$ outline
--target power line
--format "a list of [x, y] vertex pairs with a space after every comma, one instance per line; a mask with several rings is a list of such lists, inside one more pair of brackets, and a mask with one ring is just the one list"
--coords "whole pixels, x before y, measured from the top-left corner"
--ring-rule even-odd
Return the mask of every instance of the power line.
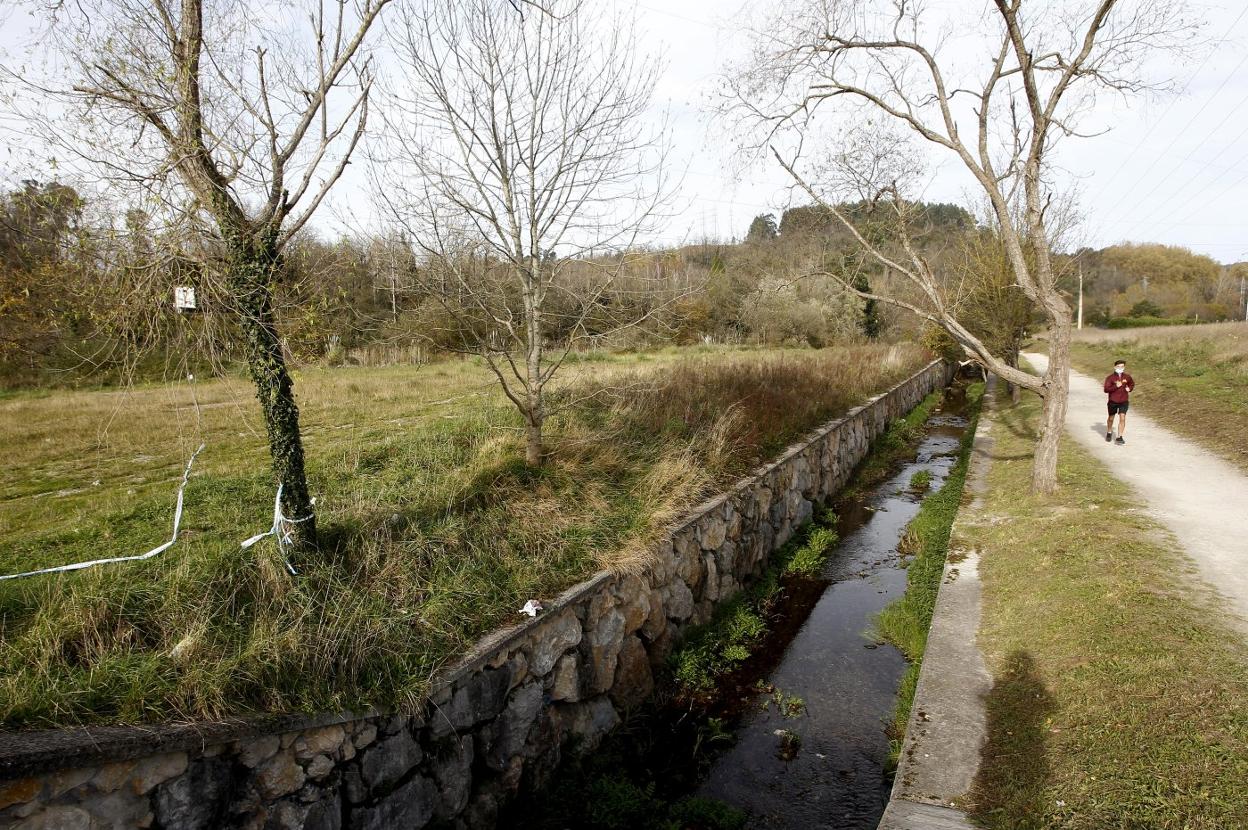
[[[1229, 108], [1225, 117], [1211, 130], [1202, 141], [1198, 142], [1188, 154], [1165, 176], [1160, 180], [1143, 196], [1138, 198], [1137, 202], [1144, 202], [1160, 189], [1163, 184], [1171, 179], [1186, 162], [1190, 160], [1209, 138], [1212, 138], [1223, 125], [1239, 112], [1240, 107], [1248, 103], [1248, 93], [1233, 107]], [[1225, 145], [1223, 149], [1213, 156], [1214, 160], [1219, 157], [1238, 142], [1244, 135], [1248, 135], [1248, 129], [1246, 129]], [[1139, 224], [1144, 224], [1146, 220], [1157, 213], [1159, 209], [1165, 208], [1154, 207], [1146, 213], [1144, 219], [1139, 220]], [[1180, 193], [1197, 179], [1193, 178], [1187, 181], [1173, 194], [1172, 198]], [[1248, 61], [1248, 54], [1244, 57]]]
[[[1238, 64], [1224, 77], [1222, 82], [1219, 86], [1196, 113], [1189, 119], [1189, 123], [1194, 121], [1216, 100], [1218, 95], [1230, 80], [1234, 77], [1236, 72], [1246, 63], [1248, 63], [1248, 53], [1245, 54]], [[1110, 210], [1111, 213], [1117, 210], [1121, 205], [1132, 194], [1129, 188], [1117, 201]], [[1179, 131], [1169, 143], [1163, 151], [1163, 157], [1176, 144], [1183, 133]], [[1137, 181], [1143, 180], [1156, 164], [1156, 160], [1146, 168], [1145, 174], [1137, 179]], [[1244, 12], [1248, 12], [1247, 7]]]
[[[1156, 120], [1155, 124], [1163, 123], [1177, 105], [1180, 99], [1215, 53], [1215, 50], [1210, 50], [1204, 59], [1192, 73], [1183, 87], [1176, 95], [1160, 118]], [[1151, 130], [1147, 130], [1144, 138], [1127, 155], [1103, 186], [1106, 187], [1112, 183], [1143, 146]], [[1247, 5], [1226, 29], [1228, 35], [1248, 12]]]

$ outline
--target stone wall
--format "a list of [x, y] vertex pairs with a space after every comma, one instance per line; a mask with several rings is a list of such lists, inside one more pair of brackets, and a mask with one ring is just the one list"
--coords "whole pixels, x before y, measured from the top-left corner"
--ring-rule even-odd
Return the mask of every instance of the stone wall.
[[139, 728], [94, 728], [0, 735], [0, 826], [29, 830], [119, 828], [353, 828], [492, 827], [500, 806], [521, 788], [540, 788], [568, 752], [588, 752], [654, 689], [654, 673], [686, 626], [708, 620], [716, 603], [728, 598], [763, 570], [769, 558], [812, 515], [814, 506], [838, 492], [886, 424], [910, 411], [925, 395], [950, 381], [951, 367], [936, 361], [908, 380], [820, 428], [726, 492], [694, 509], [659, 546], [651, 570], [643, 577], [602, 572], [550, 602], [543, 615], [486, 637], [464, 660], [438, 677], [423, 712], [413, 715], [370, 713]]

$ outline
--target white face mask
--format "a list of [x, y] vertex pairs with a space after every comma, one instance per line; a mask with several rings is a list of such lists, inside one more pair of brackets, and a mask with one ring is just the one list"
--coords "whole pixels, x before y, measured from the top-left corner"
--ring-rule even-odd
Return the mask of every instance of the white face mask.
[[1125, 368], [1121, 367], [1115, 367], [1114, 371], [1118, 374], [1123, 374], [1125, 370]]

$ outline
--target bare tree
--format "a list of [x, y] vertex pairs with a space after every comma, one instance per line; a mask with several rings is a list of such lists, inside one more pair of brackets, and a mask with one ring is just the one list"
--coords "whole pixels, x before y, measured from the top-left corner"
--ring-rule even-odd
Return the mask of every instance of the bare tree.
[[[874, 299], [901, 306], [943, 327], [973, 358], [1004, 379], [1039, 394], [1044, 403], [1033, 471], [1032, 489], [1043, 494], [1057, 489], [1057, 449], [1067, 407], [1071, 311], [1059, 286], [1050, 221], [1054, 171], [1053, 150], [1060, 139], [1078, 137], [1078, 122], [1101, 93], [1130, 94], [1147, 90], [1139, 65], [1150, 50], [1180, 48], [1194, 31], [1184, 3], [1167, 0], [1098, 0], [1094, 3], [993, 0], [971, 18], [951, 23], [944, 34], [932, 32], [920, 3], [909, 0], [795, 0], [777, 15], [775, 24], [759, 34], [754, 58], [729, 80], [731, 111], [765, 135], [763, 141], [803, 191], [830, 210], [872, 258], [910, 283], [921, 302], [860, 292]], [[1049, 327], [1049, 369], [1039, 378], [1011, 366], [964, 324], [956, 308], [946, 303], [933, 267], [904, 236], [894, 239], [894, 251], [861, 233], [812, 172], [803, 165], [800, 144], [784, 146], [785, 136], [810, 137], [814, 115], [830, 107], [839, 118], [864, 124], [884, 134], [901, 133], [958, 161], [989, 203], [1016, 286], [1041, 311]], [[831, 170], [856, 186], [871, 186], [874, 198], [902, 216], [907, 211], [906, 187], [875, 154], [848, 154]], [[967, 69], [967, 49], [982, 51], [979, 69]]]
[[204, 270], [221, 275], [221, 288], [241, 331], [245, 357], [261, 404], [285, 522], [280, 531], [293, 547], [306, 552], [316, 546], [316, 525], [306, 479], [298, 409], [274, 314], [272, 285], [281, 273], [284, 249], [316, 211], [345, 170], [367, 124], [373, 70], [364, 50], [365, 37], [389, 0], [311, 0], [303, 8], [251, 6], [239, 0], [81, 0], [72, 4], [47, 3], [46, 11], [54, 70], [73, 77], [69, 88], [25, 74], [26, 87], [69, 106], [78, 118], [30, 116], [50, 140], [118, 184], [136, 185], [159, 204], [165, 222], [193, 226], [215, 257]]
[[[639, 321], [654, 309], [616, 280], [639, 235], [651, 227], [664, 203], [662, 134], [647, 119], [658, 66], [636, 50], [631, 24], [622, 19], [605, 22], [582, 0], [553, 0], [534, 13], [492, 0], [435, 0], [420, 10], [409, 12], [395, 39], [404, 82], [388, 95], [384, 141], [377, 151], [386, 161], [375, 188], [390, 217], [414, 244], [421, 290], [436, 298], [455, 323], [455, 337], [442, 340], [445, 345], [482, 354], [525, 421], [527, 463], [542, 463], [543, 426], [550, 413], [545, 389], [571, 349], [586, 338]], [[411, 170], [411, 176], [391, 176], [394, 169]]]

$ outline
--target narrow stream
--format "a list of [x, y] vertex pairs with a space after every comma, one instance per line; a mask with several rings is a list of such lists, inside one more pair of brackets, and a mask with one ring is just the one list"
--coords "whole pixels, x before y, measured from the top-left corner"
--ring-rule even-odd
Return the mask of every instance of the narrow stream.
[[[907, 575], [897, 548], [925, 493], [913, 491], [910, 478], [923, 469], [931, 475], [929, 493], [940, 488], [955, 464], [964, 429], [964, 388], [955, 384], [926, 423], [916, 454], [884, 480], [834, 504], [840, 541], [817, 578], [786, 583], [783, 602], [768, 621], [768, 634], [747, 662], [722, 681], [714, 700], [692, 710], [666, 703], [627, 722], [594, 756], [610, 781], [633, 780], [661, 803], [673, 804], [692, 794], [714, 799], [747, 812], [749, 828], [835, 828], [839, 830], [874, 830], [884, 810], [890, 785], [886, 771], [889, 743], [887, 732], [906, 660], [892, 645], [877, 641], [872, 633], [876, 615], [905, 592]], [[584, 782], [567, 772], [535, 800], [520, 800], [501, 818], [500, 827], [546, 830], [586, 826], [649, 827], [645, 819], [606, 823], [574, 817], [580, 807], [567, 811], [570, 800], [585, 803]], [[785, 712], [775, 700], [804, 702]], [[784, 731], [797, 735], [799, 742], [784, 740]]]
[[[767, 684], [805, 701], [804, 714], [787, 718], [774, 706], [762, 707], [762, 696], [742, 710], [746, 713], [734, 729], [735, 743], [714, 761], [699, 794], [724, 801], [749, 812], [751, 828], [875, 828], [884, 809], [890, 784], [884, 772], [889, 748], [885, 728], [892, 715], [905, 659], [892, 645], [877, 643], [870, 634], [876, 614], [906, 591], [906, 575], [897, 548], [906, 527], [919, 509], [921, 497], [908, 486], [914, 473], [929, 470], [932, 491], [940, 487], [954, 465], [965, 424], [959, 401], [951, 396], [929, 420], [915, 459], [858, 499], [838, 504], [840, 543], [824, 567], [825, 588], [767, 679]], [[790, 760], [784, 760], [778, 730], [788, 730], [800, 737], [800, 747]]]

